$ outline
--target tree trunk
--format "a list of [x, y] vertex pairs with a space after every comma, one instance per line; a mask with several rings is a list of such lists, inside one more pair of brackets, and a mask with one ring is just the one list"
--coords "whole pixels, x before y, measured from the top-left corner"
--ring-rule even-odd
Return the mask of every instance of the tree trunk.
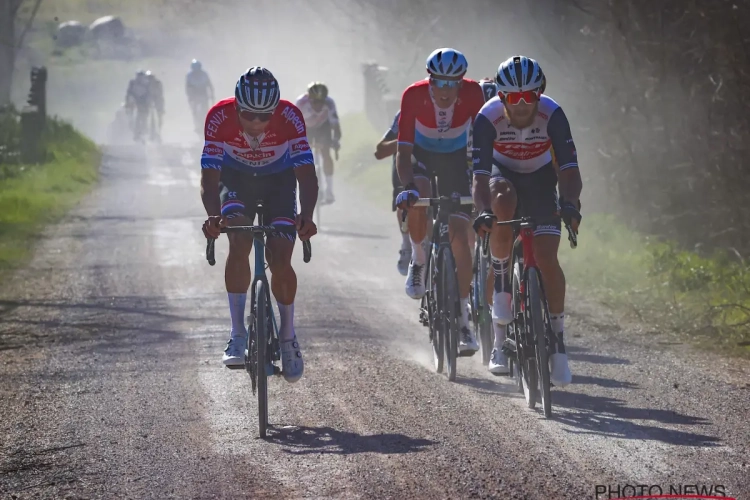
[[0, 0], [0, 106], [10, 103], [11, 91], [15, 59], [15, 36], [14, 25], [15, 15], [17, 8], [17, 0]]

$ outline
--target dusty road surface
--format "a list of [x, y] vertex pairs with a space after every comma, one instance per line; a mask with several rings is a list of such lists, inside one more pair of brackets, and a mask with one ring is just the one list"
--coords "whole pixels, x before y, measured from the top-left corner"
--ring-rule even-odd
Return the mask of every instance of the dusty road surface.
[[227, 242], [217, 244], [219, 266], [205, 264], [195, 149], [167, 148], [136, 151], [110, 150], [103, 164], [101, 185], [74, 213], [44, 235], [32, 264], [3, 284], [0, 299], [0, 491], [2, 498], [485, 498], [594, 499], [598, 485], [633, 485], [701, 487], [742, 499], [750, 498], [750, 468], [748, 464], [750, 391], [747, 364], [700, 354], [680, 346], [651, 346], [637, 331], [625, 331], [595, 306], [574, 295], [568, 308], [571, 360], [575, 385], [553, 392], [555, 417], [546, 421], [539, 411], [528, 410], [509, 379], [489, 376], [477, 357], [460, 361], [456, 384], [433, 371], [425, 329], [417, 322], [416, 303], [406, 297], [394, 264], [399, 242], [391, 212], [339, 181], [336, 205], [324, 208], [324, 227], [313, 243], [313, 261], [303, 265], [299, 248], [294, 258], [301, 282], [297, 303], [297, 330], [306, 358], [306, 376], [294, 386], [274, 378], [270, 388], [271, 437], [258, 439], [256, 405], [246, 372], [225, 369], [220, 361], [229, 326], [222, 267]]

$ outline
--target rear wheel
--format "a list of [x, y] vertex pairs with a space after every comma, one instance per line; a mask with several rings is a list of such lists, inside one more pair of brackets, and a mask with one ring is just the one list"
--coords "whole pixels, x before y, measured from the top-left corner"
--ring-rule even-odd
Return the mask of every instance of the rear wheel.
[[548, 340], [549, 322], [546, 312], [546, 299], [541, 285], [539, 271], [535, 268], [530, 268], [528, 274], [528, 282], [529, 288], [528, 293], [530, 308], [531, 320], [531, 324], [536, 346], [536, 357], [539, 375], [542, 405], [545, 416], [549, 418], [551, 415], [551, 400]]
[[258, 388], [257, 392], [258, 400], [259, 428], [259, 432], [261, 439], [266, 437], [268, 422], [268, 401], [267, 397], [268, 377], [267, 367], [272, 363], [269, 358], [268, 339], [268, 319], [266, 284], [260, 280], [256, 283], [255, 294], [255, 321], [253, 327], [255, 334], [257, 345], [257, 372]]
[[458, 317], [459, 310], [458, 307], [458, 292], [455, 266], [453, 256], [449, 249], [445, 249], [442, 254], [440, 272], [441, 287], [440, 294], [441, 298], [440, 302], [441, 314], [444, 336], [446, 343], [446, 353], [448, 368], [448, 378], [451, 382], [456, 380], [459, 330]]

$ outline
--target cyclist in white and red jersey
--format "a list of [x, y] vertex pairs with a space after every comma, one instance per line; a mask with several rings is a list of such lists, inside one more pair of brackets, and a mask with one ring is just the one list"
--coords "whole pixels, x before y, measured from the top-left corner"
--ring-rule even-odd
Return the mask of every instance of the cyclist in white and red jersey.
[[[491, 215], [502, 221], [512, 219], [518, 207], [519, 215], [544, 218], [559, 215], [576, 232], [581, 219], [579, 199], [582, 187], [575, 146], [567, 117], [559, 105], [544, 94], [546, 79], [536, 60], [517, 55], [499, 65], [496, 80], [500, 94], [486, 103], [477, 117], [474, 128], [474, 184], [475, 202], [480, 213], [475, 222], [475, 229], [491, 228], [490, 242], [494, 274], [493, 317], [495, 344], [488, 369], [494, 374], [508, 373], [507, 359], [500, 349], [505, 339], [505, 326], [512, 322], [511, 299], [508, 266], [512, 243], [512, 229], [508, 226], [493, 226]], [[565, 277], [557, 259], [561, 230], [559, 218], [555, 224], [539, 225], [535, 231], [534, 249], [547, 295], [551, 326], [557, 338], [550, 357], [550, 377], [553, 384], [562, 387], [573, 381], [563, 340], [564, 322]], [[559, 186], [560, 200], [556, 193]], [[553, 161], [553, 152], [558, 165]]]
[[[400, 111], [397, 153], [397, 170], [404, 189], [397, 198], [397, 206], [410, 211], [408, 221], [412, 252], [405, 286], [407, 295], [414, 299], [421, 299], [425, 293], [425, 274], [426, 254], [423, 242], [426, 236], [426, 208], [409, 208], [420, 197], [460, 195], [471, 196], [470, 170], [467, 159], [473, 120], [484, 103], [483, 91], [477, 82], [464, 78], [469, 63], [461, 52], [448, 48], [436, 49], [427, 59], [426, 66], [429, 77], [413, 84], [403, 92]], [[449, 226], [452, 248], [456, 263], [459, 293], [461, 301], [461, 330], [459, 349], [462, 353], [472, 354], [478, 350], [478, 345], [471, 332], [468, 313], [469, 294], [472, 277], [472, 246], [469, 240], [471, 206], [463, 206], [461, 211], [452, 215]], [[436, 179], [438, 193], [432, 193], [431, 178]], [[414, 167], [411, 160], [412, 153], [419, 163]]]
[[[201, 195], [208, 217], [203, 226], [206, 237], [218, 238], [222, 226], [249, 225], [254, 222], [257, 200], [264, 200], [264, 223], [279, 225], [296, 225], [300, 239], [307, 240], [317, 232], [312, 216], [317, 199], [318, 187], [313, 157], [307, 140], [305, 122], [298, 108], [290, 102], [280, 99], [278, 82], [270, 71], [261, 67], [253, 67], [241, 76], [236, 85], [235, 96], [220, 101], [209, 110], [205, 123], [205, 144], [202, 156]], [[282, 356], [282, 371], [287, 381], [295, 382], [303, 375], [304, 364], [294, 327], [294, 302], [298, 280], [291, 264], [295, 238], [280, 234], [269, 236], [267, 242], [268, 264], [272, 275], [271, 290], [278, 303], [280, 318], [280, 336]], [[230, 309], [232, 329], [223, 358], [224, 365], [243, 365], [247, 333], [244, 318], [247, 289], [251, 282], [249, 255], [253, 245], [252, 234], [233, 233], [229, 235], [229, 253], [226, 264], [225, 277]], [[296, 213], [296, 192], [299, 182], [301, 211]]]
[[326, 181], [326, 188], [324, 197], [325, 203], [332, 203], [335, 199], [333, 192], [333, 175], [334, 171], [333, 160], [331, 156], [331, 148], [337, 153], [340, 147], [341, 131], [339, 119], [334, 101], [328, 94], [328, 87], [323, 82], [313, 82], [309, 84], [307, 92], [299, 97], [296, 102], [304, 117], [306, 123], [311, 146], [322, 159], [322, 166]]

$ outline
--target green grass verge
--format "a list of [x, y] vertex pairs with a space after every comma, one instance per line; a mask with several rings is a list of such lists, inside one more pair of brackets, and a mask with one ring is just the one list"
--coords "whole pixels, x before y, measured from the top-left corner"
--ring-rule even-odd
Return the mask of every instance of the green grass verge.
[[[581, 228], [579, 247], [571, 251], [564, 241], [559, 255], [570, 285], [613, 310], [646, 326], [654, 337], [677, 333], [710, 350], [750, 358], [750, 268], [737, 256], [726, 251], [703, 255], [682, 249], [673, 243], [642, 235], [619, 222], [616, 216], [605, 214], [585, 214]], [[389, 207], [391, 198], [390, 159], [378, 161], [373, 158], [374, 148], [389, 124], [384, 124], [381, 130], [375, 130], [362, 113], [342, 117], [342, 149], [337, 168], [348, 180], [366, 188], [366, 192], [375, 200]]]
[[100, 153], [94, 144], [75, 130], [70, 124], [49, 118], [44, 135], [44, 141], [48, 157], [45, 163], [37, 165], [21, 165], [13, 167], [11, 176], [4, 178], [0, 181], [0, 272], [15, 268], [27, 261], [31, 254], [33, 244], [44, 225], [57, 220], [93, 187], [97, 179]]

